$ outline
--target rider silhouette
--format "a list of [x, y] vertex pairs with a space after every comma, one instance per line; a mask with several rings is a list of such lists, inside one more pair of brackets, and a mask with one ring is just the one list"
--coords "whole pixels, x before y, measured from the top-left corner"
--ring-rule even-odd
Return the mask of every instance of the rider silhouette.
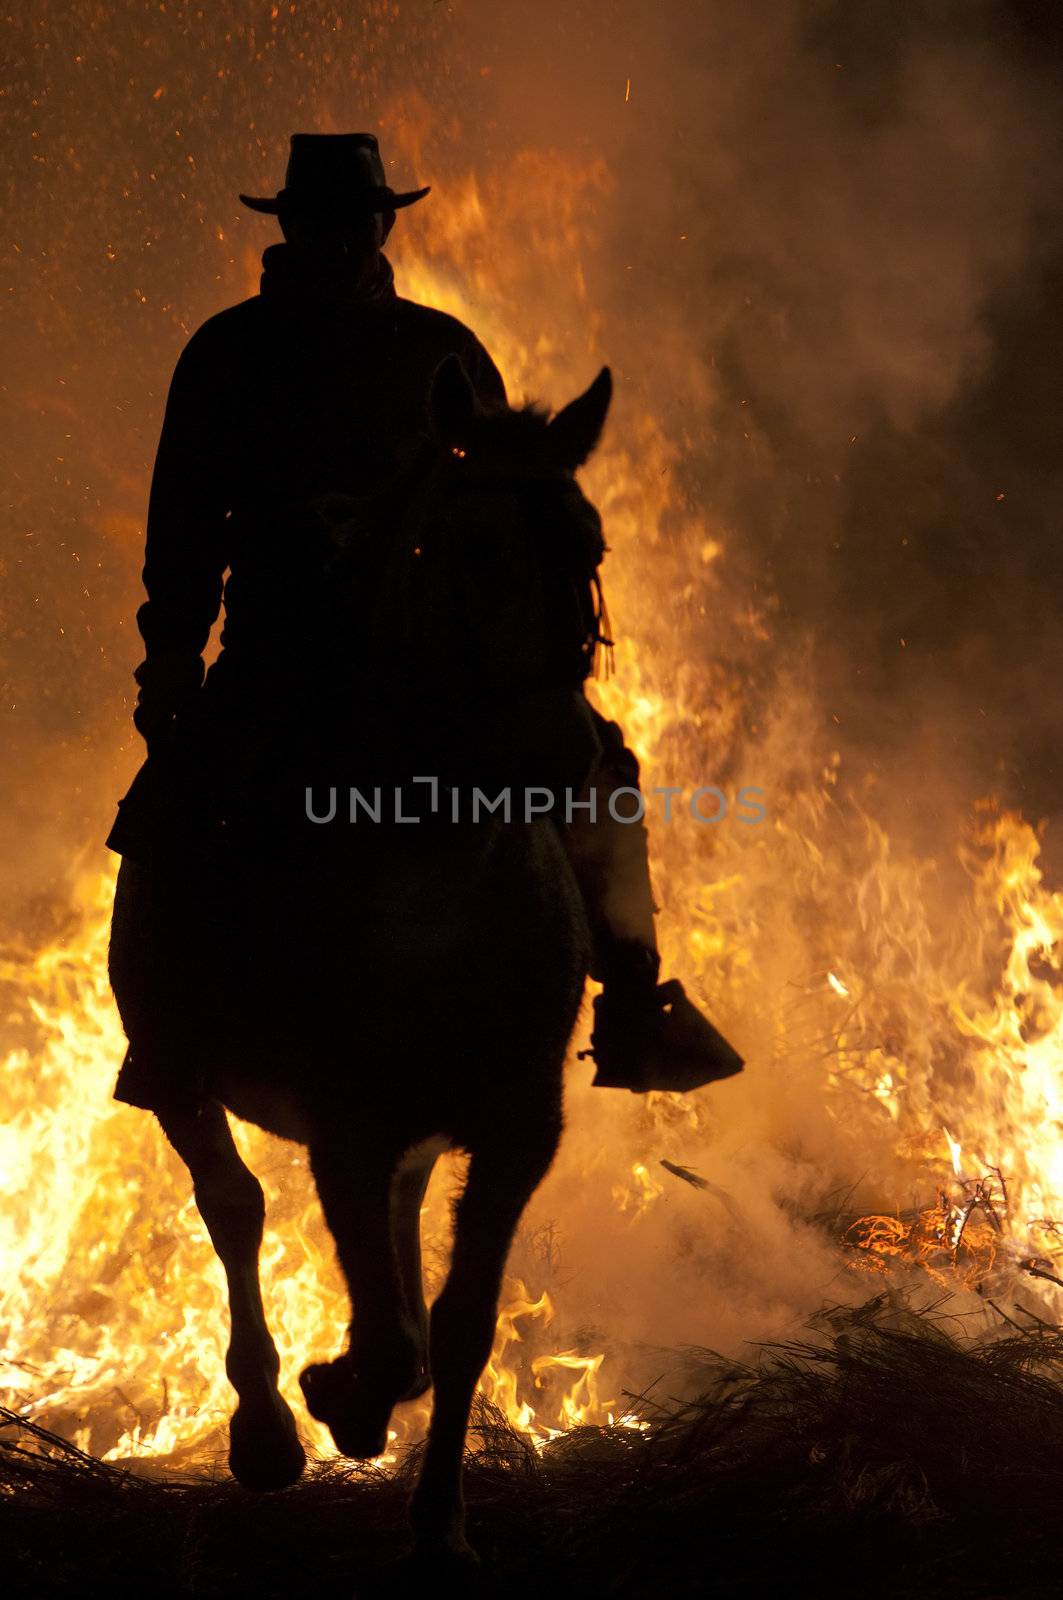
[[[459, 356], [482, 408], [506, 405], [504, 381], [482, 343], [456, 318], [397, 296], [384, 247], [398, 210], [425, 197], [427, 189], [397, 194], [388, 186], [376, 139], [370, 134], [295, 134], [284, 187], [273, 199], [239, 197], [254, 210], [277, 216], [285, 241], [265, 249], [259, 294], [210, 318], [187, 343], [173, 375], [151, 486], [143, 578], [148, 598], [136, 614], [146, 653], [134, 676], [140, 691], [133, 718], [150, 754], [123, 802], [107, 844], [121, 855], [149, 864], [163, 848], [180, 806], [167, 806], [168, 756], [185, 714], [204, 695], [204, 650], [225, 596], [222, 651], [206, 680], [206, 692], [240, 679], [253, 695], [268, 669], [266, 652], [255, 646], [265, 631], [246, 549], [259, 524], [328, 497], [360, 496], [410, 466], [424, 441], [430, 381], [446, 356]], [[561, 826], [589, 915], [596, 951], [591, 975], [602, 982], [592, 1039], [597, 1085], [687, 1090], [740, 1069], [740, 1060], [674, 981], [660, 985], [644, 825], [614, 822], [602, 806], [598, 818]], [[594, 781], [601, 793], [638, 784], [638, 766], [617, 725], [590, 713], [601, 751]], [[115, 1095], [150, 1109], [160, 1092], [173, 1093], [139, 1061], [137, 1076], [123, 1067]], [[603, 550], [597, 514], [574, 486], [594, 554], [586, 579]], [[271, 637], [273, 659], [285, 643]]]

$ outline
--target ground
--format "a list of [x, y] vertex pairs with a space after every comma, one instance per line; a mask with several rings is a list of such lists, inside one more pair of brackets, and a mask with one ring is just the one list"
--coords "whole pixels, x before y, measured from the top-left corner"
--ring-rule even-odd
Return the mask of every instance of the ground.
[[[687, 1352], [702, 1379], [703, 1397], [664, 1414], [647, 1410], [648, 1431], [581, 1429], [538, 1454], [486, 1410], [475, 1418], [467, 1481], [470, 1534], [482, 1557], [482, 1574], [446, 1591], [526, 1597], [728, 1597], [795, 1596], [1049, 1600], [1063, 1592], [1059, 1523], [1063, 1494], [1063, 1333], [1045, 1323], [1003, 1327], [997, 1341], [970, 1347], [956, 1342], [939, 1316], [905, 1312], [885, 1298], [822, 1318], [805, 1341], [771, 1348], [751, 1367]], [[341, 1463], [320, 1464], [299, 1487], [257, 1498], [226, 1479], [162, 1482], [95, 1462], [7, 1414], [0, 1435], [0, 1570], [8, 1597], [99, 1592], [169, 1596], [393, 1596], [404, 1587], [395, 1564], [405, 1548], [404, 1505], [415, 1456], [396, 1477]], [[412, 1586], [420, 1596], [437, 1586], [420, 1580]]]

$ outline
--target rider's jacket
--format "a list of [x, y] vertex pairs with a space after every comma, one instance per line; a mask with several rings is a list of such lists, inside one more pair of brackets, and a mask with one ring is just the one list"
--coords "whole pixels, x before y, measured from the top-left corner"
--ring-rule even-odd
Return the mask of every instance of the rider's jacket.
[[[147, 597], [136, 616], [147, 653], [135, 676], [141, 692], [134, 721], [147, 739], [171, 728], [175, 712], [199, 699], [205, 646], [225, 598], [221, 656], [210, 674], [217, 684], [248, 655], [252, 679], [263, 659], [262, 530], [284, 520], [285, 507], [296, 509], [327, 495], [362, 497], [402, 475], [423, 446], [428, 429], [427, 403], [433, 374], [446, 355], [458, 354], [482, 404], [505, 404], [505, 383], [482, 343], [456, 317], [397, 296], [386, 257], [369, 288], [307, 275], [292, 247], [282, 243], [265, 250], [259, 294], [210, 318], [190, 339], [177, 364], [170, 388], [151, 486], [143, 576]], [[124, 802], [106, 843], [120, 853], [146, 859], [167, 810], [176, 828], [164, 757], [146, 762]], [[572, 487], [584, 510], [588, 564], [579, 592], [582, 609], [603, 547], [597, 513]], [[269, 640], [272, 661], [284, 661], [283, 588]], [[576, 655], [566, 673], [578, 686], [590, 664]]]
[[476, 336], [456, 318], [397, 296], [386, 259], [381, 257], [382, 279], [371, 295], [324, 292], [319, 278], [306, 279], [287, 244], [266, 250], [259, 294], [212, 317], [194, 334], [180, 357], [171, 383], [151, 487], [143, 578], [148, 597], [137, 616], [149, 657], [162, 651], [200, 656], [221, 603], [223, 575], [231, 568], [226, 594], [226, 627], [239, 629], [240, 554], [232, 529], [253, 527], [258, 515], [329, 492], [363, 494], [407, 462], [425, 433], [429, 383], [439, 362], [450, 353], [459, 355], [482, 402], [505, 403], [505, 388], [498, 370]]

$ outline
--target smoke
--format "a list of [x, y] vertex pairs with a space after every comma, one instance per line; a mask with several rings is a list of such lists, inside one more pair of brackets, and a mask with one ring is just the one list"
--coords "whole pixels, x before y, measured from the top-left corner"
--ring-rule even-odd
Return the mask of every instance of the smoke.
[[[774, 781], [777, 809], [821, 788], [823, 768], [919, 849], [948, 849], [957, 815], [988, 788], [1039, 816], [1053, 810], [1060, 667], [1056, 343], [1060, 324], [1060, 32], [1049, 13], [997, 4], [668, 3], [455, 3], [412, 11], [313, 4], [192, 7], [123, 0], [107, 8], [32, 5], [16, 27], [5, 113], [12, 223], [4, 254], [9, 358], [1, 427], [6, 473], [2, 666], [9, 752], [2, 857], [14, 925], [24, 929], [34, 897], [61, 897], [74, 863], [99, 848], [140, 753], [128, 724], [145, 491], [169, 373], [185, 337], [211, 312], [252, 292], [269, 229], [235, 198], [279, 186], [290, 131], [377, 126], [398, 182], [426, 181], [461, 210], [425, 205], [401, 218], [394, 241], [400, 284], [437, 253], [448, 294], [485, 338], [519, 350], [511, 377], [559, 405], [609, 360], [619, 389], [606, 448], [589, 478], [615, 552], [621, 658], [639, 660], [639, 688], [671, 711], [650, 763], [659, 782]], [[569, 1116], [586, 1160], [551, 1177], [532, 1219], [564, 1218], [560, 1276], [587, 1327], [637, 1342], [742, 1344], [811, 1309], [836, 1288], [837, 1256], [805, 1222], [830, 1190], [889, 1166], [885, 1131], [841, 1129], [826, 1106], [797, 1028], [784, 1077], [754, 1072], [670, 1128], [577, 1083]], [[773, 1053], [760, 998], [793, 982], [787, 950], [827, 950], [829, 928], [786, 903], [786, 855], [672, 831], [656, 839], [667, 950], [682, 971], [681, 928], [713, 924], [689, 862], [703, 862], [706, 883], [733, 864], [745, 877], [721, 915], [729, 934], [755, 922], [763, 964], [753, 980], [726, 946], [715, 1001], [753, 1062]], [[634, 1222], [612, 1193], [635, 1152], [658, 1190]], [[696, 1164], [712, 1150], [711, 1190], [694, 1189], [658, 1163]]]
[[723, 5], [652, 7], [585, 6], [558, 27], [546, 54], [529, 43], [541, 8], [507, 5], [489, 56], [496, 102], [490, 122], [516, 144], [550, 138], [563, 189], [569, 152], [590, 148], [603, 156], [616, 183], [602, 209], [602, 241], [588, 276], [590, 302], [606, 319], [598, 340], [621, 371], [621, 392], [645, 401], [686, 449], [683, 486], [725, 533], [728, 560], [743, 589], [771, 599], [775, 640], [813, 648], [823, 706], [851, 753], [905, 770], [896, 790], [920, 791], [928, 763], [957, 796], [992, 787], [1040, 812], [1053, 807], [1057, 698], [1043, 687], [1058, 680], [1058, 408], [1052, 347], [1059, 334], [1060, 211], [1054, 176], [1060, 151], [1059, 34], [1047, 18], [997, 5]]

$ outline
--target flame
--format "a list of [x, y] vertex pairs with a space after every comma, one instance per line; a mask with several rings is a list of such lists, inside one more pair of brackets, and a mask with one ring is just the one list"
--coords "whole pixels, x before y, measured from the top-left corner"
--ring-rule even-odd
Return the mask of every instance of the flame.
[[634, 1219], [644, 1215], [650, 1206], [664, 1191], [664, 1187], [650, 1172], [644, 1162], [637, 1161], [632, 1164], [630, 1171], [632, 1183], [618, 1183], [612, 1186], [612, 1198], [621, 1212], [629, 1212]]
[[[863, 1269], [888, 1273], [905, 1260], [952, 1288], [1005, 1269], [1035, 1273], [1046, 1296], [1055, 1295], [1063, 1202], [1063, 1000], [1060, 973], [1063, 897], [1043, 885], [1037, 832], [1018, 816], [980, 809], [964, 838], [929, 861], [909, 851], [851, 798], [800, 662], [779, 668], [779, 713], [746, 730], [740, 662], [772, 648], [770, 606], [735, 589], [727, 533], [671, 487], [685, 448], [644, 402], [631, 398], [585, 475], [613, 548], [605, 576], [621, 631], [615, 676], [592, 690], [603, 711], [621, 721], [642, 762], [645, 786], [711, 781], [714, 762], [770, 795], [769, 819], [759, 828], [651, 824], [657, 885], [665, 885], [664, 958], [742, 1049], [750, 1064], [729, 1105], [758, 1104], [765, 1141], [801, 1096], [840, 1172], [867, 1172], [868, 1212], [841, 1231]], [[0, 964], [11, 1046], [0, 1081], [0, 1379], [4, 1402], [103, 1457], [202, 1461], [221, 1450], [232, 1398], [222, 1365], [227, 1323], [223, 1276], [191, 1200], [187, 1176], [151, 1118], [109, 1099], [124, 1044], [106, 981], [106, 939], [114, 873], [99, 871], [78, 882], [68, 928], [39, 947], [8, 950]], [[570, 398], [606, 356], [584, 269], [597, 205], [613, 182], [603, 162], [568, 163], [561, 187], [550, 152], [527, 152], [495, 179], [468, 177], [437, 197], [430, 224], [412, 214], [396, 259], [402, 291], [471, 321], [499, 361], [511, 392]], [[613, 1217], [589, 1211], [572, 1224], [633, 1245], [667, 1239], [667, 1218], [682, 1215], [687, 1253], [720, 1229], [705, 1194], [662, 1174], [656, 1158], [711, 1172], [719, 1149], [721, 1099], [649, 1095], [634, 1105], [587, 1090], [595, 1110], [569, 1130], [560, 1163], [577, 1190], [596, 1180]], [[509, 1278], [481, 1391], [536, 1446], [579, 1426], [645, 1427], [634, 1412], [616, 1413], [624, 1373], [611, 1367], [609, 1329], [583, 1327], [578, 1284], [546, 1288], [548, 1249], [532, 1276]], [[239, 1126], [239, 1149], [266, 1187], [268, 1226], [262, 1269], [267, 1314], [280, 1351], [285, 1391], [312, 1446], [329, 1453], [330, 1439], [304, 1412], [295, 1379], [304, 1364], [336, 1353], [346, 1320], [346, 1299], [301, 1151]], [[443, 1162], [424, 1209], [428, 1291], [437, 1292], [446, 1253], [454, 1162]], [[527, 197], [549, 199], [551, 229], [538, 238], [533, 270], [557, 299], [556, 316], [528, 300]], [[426, 1400], [398, 1412], [382, 1468], [424, 1427]], [[730, 650], [709, 656], [700, 641], [707, 614], [726, 630]], [[756, 1223], [724, 1196], [726, 1225], [739, 1235]]]
[[[63, 1425], [77, 1444], [108, 1459], [142, 1456], [182, 1457], [221, 1450], [232, 1399], [223, 1364], [227, 1311], [223, 1276], [190, 1197], [187, 1175], [150, 1117], [108, 1098], [125, 1043], [106, 979], [106, 950], [114, 874], [87, 879], [77, 891], [82, 923], [76, 935], [28, 960], [9, 955], [0, 965], [0, 980], [21, 990], [41, 1043], [9, 1053], [4, 1063], [5, 1116], [0, 1145], [5, 1200], [0, 1210], [0, 1259], [12, 1267], [0, 1308], [0, 1393], [9, 1408]], [[345, 1293], [312, 1194], [304, 1153], [249, 1127], [235, 1123], [240, 1154], [264, 1181], [270, 1218], [284, 1225], [268, 1231], [261, 1261], [267, 1313], [281, 1358], [288, 1401], [299, 1408], [305, 1435], [322, 1454], [333, 1453], [329, 1436], [302, 1408], [295, 1379], [305, 1363], [330, 1357], [346, 1320]], [[540, 1425], [508, 1355], [528, 1322], [551, 1323], [554, 1309], [546, 1292], [533, 1300], [520, 1280], [509, 1280], [493, 1352], [480, 1387], [512, 1425], [541, 1445], [558, 1430]], [[542, 1388], [542, 1375], [552, 1364], [573, 1374], [557, 1400], [560, 1424], [604, 1419], [608, 1406], [597, 1398], [595, 1379], [602, 1357], [567, 1353], [530, 1362], [526, 1386]], [[423, 1428], [428, 1402], [405, 1408], [378, 1466], [396, 1461], [395, 1448]], [[446, 1213], [437, 1200], [425, 1208], [430, 1233]]]
[[603, 1361], [603, 1354], [584, 1356], [572, 1351], [564, 1351], [554, 1355], [541, 1356], [533, 1361], [532, 1368], [538, 1387], [546, 1387], [549, 1376], [558, 1372], [576, 1371], [579, 1375], [574, 1385], [562, 1394], [558, 1414], [559, 1426], [556, 1433], [593, 1422], [604, 1413], [609, 1415], [609, 1409], [615, 1402], [602, 1403], [598, 1393], [597, 1377]]
[[[1058, 1282], [1053, 1264], [1059, 1256], [1058, 1219], [1063, 1213], [1063, 1168], [1059, 1137], [1063, 1104], [1063, 1008], [1059, 964], [1063, 949], [1063, 895], [1043, 888], [1037, 832], [1017, 816], [989, 814], [974, 825], [960, 852], [973, 884], [965, 937], [924, 972], [926, 1001], [943, 1044], [949, 1043], [953, 1057], [973, 1069], [966, 1077], [941, 1071], [905, 1085], [918, 1091], [908, 1105], [929, 1110], [934, 1101], [972, 1130], [963, 1142], [941, 1121], [952, 1180], [933, 1207], [907, 1229], [887, 1218], [861, 1219], [862, 1245], [872, 1252], [921, 1255], [928, 1243], [979, 1257], [972, 1281], [986, 1276], [1000, 1258], [1048, 1282]], [[979, 994], [972, 975], [983, 971], [992, 952], [996, 979]]]

